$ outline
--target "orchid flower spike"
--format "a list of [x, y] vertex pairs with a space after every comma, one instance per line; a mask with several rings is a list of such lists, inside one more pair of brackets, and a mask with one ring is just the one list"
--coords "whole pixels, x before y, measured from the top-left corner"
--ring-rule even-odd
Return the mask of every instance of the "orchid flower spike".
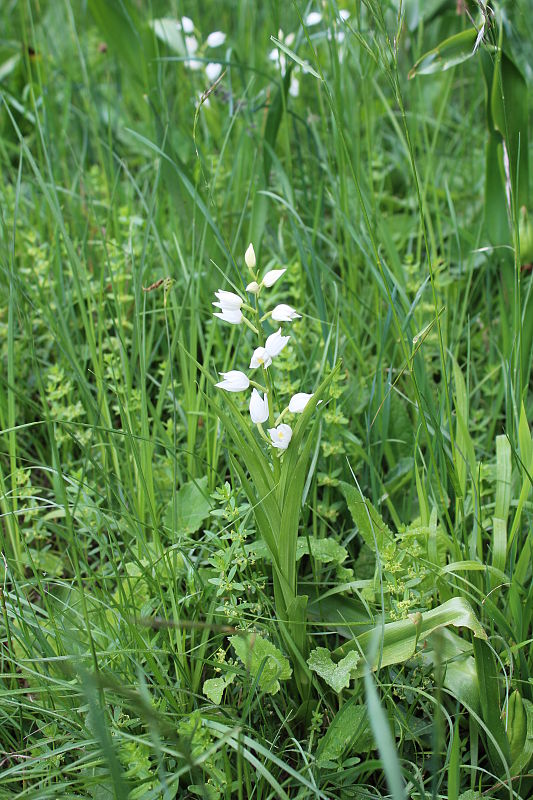
[[291, 399], [288, 407], [290, 412], [295, 413], [302, 413], [307, 405], [309, 401], [313, 396], [313, 394], [301, 393], [296, 393]]
[[280, 424], [275, 428], [267, 429], [271, 439], [272, 446], [282, 450], [286, 450], [290, 442], [292, 435], [292, 430], [290, 426], [286, 424]]
[[268, 420], [269, 414], [268, 397], [265, 392], [263, 399], [258, 391], [255, 387], [252, 391], [249, 408], [252, 423], [257, 424], [262, 424]]
[[256, 266], [256, 257], [253, 245], [254, 244], [250, 243], [245, 253], [245, 262], [247, 266], [250, 270], [254, 270]]
[[230, 392], [238, 392], [248, 389], [250, 382], [245, 373], [236, 370], [232, 370], [225, 373], [220, 373], [223, 379], [224, 380], [214, 385], [218, 388], [220, 388]]
[[302, 317], [292, 307], [286, 304], [278, 304], [273, 310], [271, 315], [273, 320], [279, 322], [289, 322]]
[[267, 286], [265, 287], [269, 288], [274, 285], [279, 278], [285, 273], [286, 269], [282, 269], [280, 270], [271, 270], [267, 272], [262, 281], [262, 285]]

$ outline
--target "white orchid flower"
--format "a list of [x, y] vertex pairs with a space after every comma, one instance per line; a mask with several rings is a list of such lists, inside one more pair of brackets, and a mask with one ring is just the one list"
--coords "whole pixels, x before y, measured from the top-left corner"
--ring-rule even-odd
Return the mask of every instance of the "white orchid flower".
[[222, 70], [222, 64], [211, 62], [207, 64], [205, 69], [206, 75], [209, 81], [213, 82], [217, 79], [220, 74]]
[[218, 47], [225, 43], [226, 37], [226, 33], [219, 31], [214, 31], [208, 35], [207, 40], [207, 46], [213, 48]]
[[214, 385], [218, 388], [220, 388], [230, 392], [238, 392], [248, 389], [250, 382], [246, 374], [240, 371], [232, 370], [225, 373], [220, 373], [223, 379], [224, 380]]
[[214, 316], [218, 317], [223, 321], [232, 324], [240, 324], [244, 318], [240, 309], [234, 309], [222, 308], [221, 312], [214, 312]]
[[213, 302], [214, 307], [219, 307], [220, 311], [213, 314], [229, 324], [240, 324], [242, 317], [241, 307], [243, 303], [243, 299], [235, 293], [223, 290], [219, 290], [215, 294], [219, 302]]
[[288, 407], [290, 412], [295, 413], [302, 413], [306, 407], [309, 401], [313, 396], [313, 394], [301, 393], [296, 393], [291, 399]]
[[346, 9], [340, 9], [339, 12], [339, 16], [342, 21], [346, 21], [350, 16], [350, 11]]
[[271, 270], [267, 272], [263, 279], [262, 284], [268, 288], [275, 284], [278, 279], [285, 273], [286, 269], [279, 270]]
[[262, 424], [268, 420], [269, 414], [268, 397], [266, 393], [264, 394], [263, 399], [257, 389], [253, 388], [249, 408], [252, 423], [257, 424]]
[[246, 287], [246, 291], [251, 293], [256, 294], [259, 292], [260, 288], [259, 284], [255, 281], [250, 282]]
[[275, 428], [267, 429], [270, 436], [273, 447], [283, 450], [286, 450], [290, 442], [292, 435], [292, 430], [289, 425], [282, 423]]
[[305, 19], [306, 26], [311, 27], [316, 25], [320, 23], [322, 19], [322, 14], [318, 12], [310, 12]]
[[272, 361], [272, 356], [267, 351], [265, 347], [259, 347], [254, 350], [250, 364], [250, 369], [254, 369], [262, 365], [265, 370], [271, 365]]
[[256, 257], [253, 245], [254, 244], [250, 243], [245, 253], [245, 262], [248, 268], [251, 270], [255, 269], [256, 265]]
[[236, 309], [240, 309], [243, 303], [243, 299], [238, 295], [232, 292], [224, 290], [220, 290], [214, 293], [219, 302], [212, 304], [219, 307], [223, 310]]
[[292, 307], [286, 304], [278, 304], [273, 310], [271, 315], [273, 320], [280, 322], [289, 322], [302, 317]]
[[277, 331], [269, 336], [266, 341], [265, 346], [266, 353], [272, 358], [276, 357], [284, 349], [290, 338], [290, 336], [282, 336], [280, 327]]

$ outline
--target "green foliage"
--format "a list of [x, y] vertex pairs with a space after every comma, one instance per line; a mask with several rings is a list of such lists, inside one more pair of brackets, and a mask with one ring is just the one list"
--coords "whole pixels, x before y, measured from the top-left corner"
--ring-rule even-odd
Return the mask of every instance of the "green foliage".
[[270, 694], [276, 694], [280, 689], [280, 681], [288, 680], [293, 673], [288, 660], [277, 647], [267, 640], [256, 634], [231, 636], [229, 640], [239, 658], [258, 686], [260, 690]]
[[334, 691], [339, 692], [344, 688], [348, 687], [352, 676], [352, 672], [356, 670], [360, 657], [356, 651], [349, 651], [345, 657], [336, 662], [334, 662], [330, 653], [326, 648], [320, 647], [312, 650], [307, 662], [310, 669], [318, 674]]

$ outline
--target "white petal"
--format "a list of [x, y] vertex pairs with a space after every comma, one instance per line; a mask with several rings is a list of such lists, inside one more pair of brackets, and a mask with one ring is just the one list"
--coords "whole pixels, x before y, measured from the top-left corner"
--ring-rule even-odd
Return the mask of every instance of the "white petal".
[[305, 19], [305, 24], [309, 27], [315, 26], [321, 22], [322, 18], [322, 14], [318, 12], [310, 12]]
[[220, 31], [216, 31], [209, 34], [207, 38], [207, 43], [208, 47], [214, 48], [220, 46], [225, 42], [226, 38], [226, 34]]
[[268, 271], [264, 277], [262, 282], [265, 287], [270, 287], [285, 273], [286, 269], [282, 269], [280, 270], [272, 270]]
[[248, 268], [252, 270], [256, 268], [256, 257], [253, 245], [254, 244], [250, 243], [245, 253], [245, 262]]
[[184, 32], [188, 34], [193, 32], [194, 30], [194, 23], [189, 17], [185, 16], [181, 18], [181, 25]]
[[339, 12], [339, 16], [342, 21], [346, 21], [350, 16], [350, 12], [346, 9], [340, 9]]
[[290, 426], [286, 424], [281, 424], [276, 428], [268, 429], [272, 444], [276, 448], [286, 450], [290, 442], [292, 435], [292, 430]]
[[223, 380], [215, 385], [216, 387], [232, 392], [236, 392], [246, 390], [249, 386], [249, 379], [242, 371], [233, 370], [226, 373], [221, 373]]
[[294, 32], [291, 32], [285, 37], [284, 42], [288, 47], [291, 47], [295, 40], [295, 36]]
[[272, 320], [279, 322], [289, 322], [297, 318], [301, 317], [293, 308], [286, 304], [279, 304], [273, 309], [272, 314]]
[[313, 394], [297, 393], [291, 399], [289, 403], [289, 411], [293, 413], [302, 413], [310, 399], [313, 397]]
[[251, 294], [256, 294], [259, 292], [260, 288], [259, 284], [255, 281], [253, 281], [247, 285], [246, 290], [248, 292], [253, 293]]
[[224, 290], [218, 290], [215, 294], [219, 301], [220, 301], [217, 305], [223, 309], [240, 309], [243, 303], [243, 299], [238, 295], [232, 292]]
[[200, 60], [196, 59], [191, 59], [184, 61], [184, 65], [190, 69], [196, 71], [200, 70], [204, 66], [204, 62]]
[[272, 358], [271, 354], [267, 351], [265, 347], [257, 347], [254, 352], [250, 364], [250, 369], [254, 369], [260, 367], [258, 366], [263, 366], [264, 369], [268, 368], [272, 362]]
[[290, 338], [290, 336], [282, 336], [280, 327], [277, 332], [270, 335], [267, 339], [265, 345], [265, 349], [268, 355], [272, 358], [276, 357], [283, 350]]
[[240, 324], [243, 317], [242, 312], [238, 309], [228, 309], [222, 308], [222, 312], [214, 312], [214, 315], [222, 320], [231, 324]]
[[253, 388], [249, 408], [251, 419], [254, 424], [261, 424], [267, 421], [269, 416], [268, 397], [266, 393], [262, 399], [261, 396], [257, 389]]

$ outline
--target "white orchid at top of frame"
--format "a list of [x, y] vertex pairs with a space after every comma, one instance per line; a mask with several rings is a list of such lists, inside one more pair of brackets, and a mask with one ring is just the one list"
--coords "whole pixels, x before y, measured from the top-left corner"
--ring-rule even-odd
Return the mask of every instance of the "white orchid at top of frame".
[[222, 70], [222, 64], [212, 56], [219, 57], [218, 49], [224, 45], [227, 37], [223, 31], [218, 30], [211, 32], [203, 41], [191, 17], [184, 16], [177, 20], [169, 17], [157, 19], [151, 22], [155, 35], [172, 50], [182, 57], [185, 67], [191, 70], [204, 70], [208, 80], [212, 83], [217, 79]]
[[[302, 316], [287, 303], [279, 303], [261, 315], [259, 307], [259, 299], [264, 290], [269, 290], [284, 276], [286, 269], [270, 269], [261, 277], [257, 269], [256, 256], [251, 243], [245, 253], [245, 262], [252, 279], [245, 289], [252, 298], [253, 306], [242, 296], [234, 292], [221, 289], [215, 292], [216, 300], [212, 303], [218, 311], [213, 312], [216, 317], [232, 325], [244, 324], [254, 332], [258, 339], [258, 346], [254, 349], [248, 369], [252, 371], [261, 370], [261, 381], [256, 381], [241, 370], [231, 370], [221, 374], [222, 380], [216, 384], [217, 388], [230, 392], [241, 392], [252, 388], [249, 406], [250, 418], [264, 440], [281, 452], [288, 448], [292, 435], [292, 429], [284, 420], [286, 414], [301, 414], [314, 394], [299, 392], [290, 399], [289, 403], [277, 416], [274, 412], [273, 383], [269, 370], [277, 358], [287, 345], [291, 337], [283, 334], [282, 324], [289, 324]], [[263, 333], [263, 323], [268, 320], [281, 323], [276, 331], [265, 337]], [[270, 425], [267, 436], [262, 426], [267, 420]]]
[[[334, 39], [339, 45], [343, 43], [345, 38], [345, 32], [341, 29], [334, 30], [326, 24], [326, 28], [320, 29], [311, 33], [312, 37], [321, 37], [326, 36], [328, 40]], [[289, 58], [281, 47], [275, 47], [269, 53], [269, 60], [279, 65], [281, 76], [284, 77], [287, 70], [287, 59]], [[307, 29], [317, 29], [325, 22], [323, 14], [317, 11], [311, 11], [304, 18], [304, 23]], [[299, 73], [303, 70], [296, 64], [291, 75], [291, 80], [289, 88], [289, 94], [295, 98], [299, 95], [300, 88]], [[279, 29], [277, 37], [282, 46], [290, 49], [295, 42], [296, 36], [294, 32], [285, 35], [283, 30]], [[338, 18], [335, 22], [343, 24], [350, 18], [350, 12], [346, 9], [340, 9], [338, 13]], [[339, 60], [342, 61], [343, 53], [339, 50]]]

